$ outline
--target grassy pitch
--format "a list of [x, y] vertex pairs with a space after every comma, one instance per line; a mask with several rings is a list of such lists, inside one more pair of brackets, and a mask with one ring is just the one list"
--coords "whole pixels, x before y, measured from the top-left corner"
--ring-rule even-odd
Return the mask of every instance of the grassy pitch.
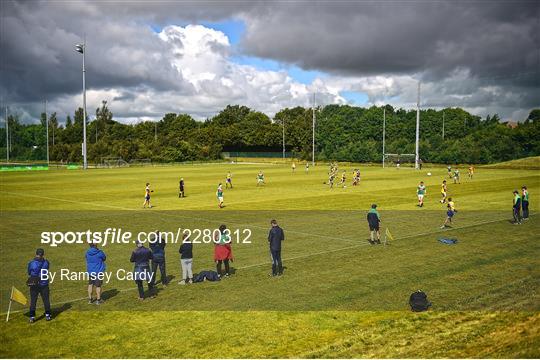
[[[446, 169], [434, 168], [421, 170], [362, 167], [362, 181], [358, 187], [350, 186], [352, 166], [342, 167], [347, 170], [347, 188], [325, 186], [327, 166], [315, 166], [307, 175], [299, 164], [294, 175], [288, 165], [265, 164], [217, 164], [72, 171], [1, 173], [1, 265], [0, 296], [2, 311], [6, 312], [11, 285], [25, 291], [26, 264], [32, 257], [42, 231], [102, 229], [109, 227], [141, 230], [213, 229], [225, 222], [231, 229], [250, 230], [250, 243], [233, 244], [235, 274], [217, 283], [177, 285], [180, 275], [178, 244], [167, 244], [167, 271], [173, 277], [170, 287], [159, 287], [158, 297], [138, 303], [134, 282], [114, 279], [104, 287], [106, 302], [100, 306], [86, 304], [86, 282], [56, 280], [51, 286], [54, 320], [27, 324], [26, 308], [14, 303], [11, 320], [1, 325], [1, 357], [379, 357], [539, 357], [540, 302], [539, 297], [540, 255], [537, 195], [540, 191], [540, 176], [536, 170], [510, 169], [478, 169], [473, 180], [469, 180], [463, 166], [461, 184], [454, 185], [448, 178], [450, 196], [454, 198], [458, 210], [453, 229], [440, 230], [446, 211], [440, 201], [440, 183], [446, 176]], [[287, 234], [282, 253], [286, 269], [283, 277], [271, 278], [266, 236], [271, 218], [276, 218]], [[84, 272], [84, 244], [63, 244], [45, 249], [53, 271], [63, 268]], [[389, 228], [395, 239], [386, 246], [369, 246], [365, 214], [371, 204], [377, 202], [382, 218], [382, 230]], [[531, 195], [531, 219], [520, 226], [510, 224], [512, 191], [526, 184]], [[133, 244], [106, 246], [108, 272], [132, 268], [129, 259]], [[408, 294], [420, 288], [426, 292], [434, 306], [428, 313], [412, 314], [407, 307]], [[214, 269], [211, 244], [194, 245], [194, 271]], [[218, 210], [215, 189], [229, 171], [233, 174], [234, 189], [225, 191], [225, 208]], [[428, 185], [424, 208], [416, 208], [416, 186], [421, 179]], [[145, 182], [153, 187], [153, 209], [142, 209]], [[186, 181], [186, 198], [178, 199], [177, 189], [180, 176]], [[459, 239], [458, 244], [449, 246], [436, 241], [440, 235]], [[266, 186], [256, 187], [256, 175], [260, 169], [266, 174]]]

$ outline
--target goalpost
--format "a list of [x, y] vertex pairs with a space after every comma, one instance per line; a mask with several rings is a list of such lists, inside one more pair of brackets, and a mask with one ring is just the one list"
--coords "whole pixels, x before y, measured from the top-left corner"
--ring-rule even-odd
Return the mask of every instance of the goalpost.
[[390, 153], [387, 153], [383, 154], [383, 168], [388, 161], [392, 162], [396, 167], [399, 159], [400, 166], [406, 164], [407, 167], [410, 166], [415, 169], [415, 166], [416, 154], [400, 154]]

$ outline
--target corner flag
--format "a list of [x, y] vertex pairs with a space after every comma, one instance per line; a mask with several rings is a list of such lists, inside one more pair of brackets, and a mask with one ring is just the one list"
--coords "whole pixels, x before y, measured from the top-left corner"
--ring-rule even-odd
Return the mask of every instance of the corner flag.
[[27, 299], [25, 295], [20, 291], [13, 286], [12, 286], [8, 310], [6, 318], [6, 322], [9, 321], [9, 317], [11, 308], [12, 301], [14, 301], [22, 305], [26, 305], [27, 303]]
[[394, 237], [393, 236], [389, 230], [390, 229], [386, 228], [385, 233], [385, 242], [384, 242], [386, 246], [387, 240], [390, 240], [394, 241]]

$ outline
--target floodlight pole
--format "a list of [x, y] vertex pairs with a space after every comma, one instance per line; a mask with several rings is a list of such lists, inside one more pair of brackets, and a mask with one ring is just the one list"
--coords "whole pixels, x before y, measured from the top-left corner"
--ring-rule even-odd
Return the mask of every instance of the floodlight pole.
[[442, 139], [444, 142], [445, 134], [445, 114], [443, 109], [442, 127]]
[[8, 164], [9, 162], [9, 134], [8, 115], [8, 108], [6, 104], [5, 109], [5, 115], [6, 133], [6, 160]]
[[385, 111], [386, 105], [383, 109], [383, 130], [382, 149], [382, 166], [384, 169], [385, 165], [385, 128], [386, 124], [385, 115]]
[[416, 128], [416, 137], [415, 156], [415, 169], [419, 169], [419, 140], [420, 120], [420, 80], [418, 83], [417, 104]]
[[315, 166], [315, 123], [316, 119], [315, 110], [315, 92], [313, 95], [313, 100], [312, 119], [312, 166]]
[[46, 145], [47, 163], [48, 167], [49, 165], [49, 130], [48, 125], [49, 125], [48, 121], [47, 110], [47, 100], [45, 100], [45, 104], [44, 108], [45, 114], [46, 135], [47, 139]]
[[83, 86], [83, 142], [82, 146], [83, 162], [83, 169], [87, 170], [87, 144], [86, 137], [87, 139], [86, 132], [86, 95], [85, 72], [86, 74], [85, 65], [86, 41], [86, 36], [84, 36], [84, 40], [83, 44], [76, 45], [75, 50], [83, 55], [83, 60], [82, 64]]
[[283, 154], [283, 160], [285, 160], [286, 147], [285, 146], [285, 121], [283, 117], [282, 122], [282, 144], [283, 150], [282, 148]]

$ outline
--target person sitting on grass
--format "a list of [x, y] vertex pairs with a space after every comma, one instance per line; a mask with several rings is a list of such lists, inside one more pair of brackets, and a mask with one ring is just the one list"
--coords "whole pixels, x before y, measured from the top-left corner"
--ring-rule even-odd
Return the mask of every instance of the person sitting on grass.
[[[226, 231], [227, 229], [226, 225], [220, 225], [219, 232], [215, 234], [214, 241], [215, 245], [214, 250], [214, 260], [216, 263], [216, 267], [218, 275], [228, 277], [230, 273], [229, 261], [233, 260], [231, 243], [231, 239], [229, 231]], [[222, 264], [226, 265], [225, 266], [225, 274], [222, 273]]]
[[[141, 301], [145, 300], [143, 281], [147, 281], [148, 283], [149, 292], [153, 293], [152, 280], [153, 275], [150, 270], [150, 262], [153, 257], [152, 252], [147, 248], [143, 246], [143, 243], [137, 240], [136, 243], [136, 249], [132, 253], [130, 258], [130, 262], [134, 263], [134, 276], [138, 291], [139, 299]], [[152, 293], [151, 297], [154, 297]]]
[[370, 209], [367, 215], [367, 219], [370, 232], [370, 236], [369, 243], [373, 245], [377, 244], [381, 244], [380, 237], [380, 216], [377, 210], [377, 204], [372, 204]]
[[34, 259], [29, 262], [27, 268], [27, 273], [29, 277], [26, 284], [29, 286], [30, 294], [30, 308], [29, 313], [30, 317], [29, 322], [31, 323], [35, 322], [36, 307], [38, 296], [41, 296], [45, 310], [45, 317], [47, 321], [52, 320], [49, 293], [49, 284], [48, 275], [46, 278], [42, 278], [42, 273], [48, 273], [50, 265], [48, 260], [44, 259], [44, 249], [38, 248], [35, 253]]
[[179, 249], [180, 257], [182, 272], [182, 280], [178, 283], [182, 285], [188, 284], [193, 282], [193, 273], [192, 269], [193, 259], [193, 245], [189, 237], [189, 232], [185, 231], [183, 235], [183, 240], [182, 244]]
[[[87, 271], [90, 277], [88, 284], [88, 303], [90, 304], [95, 303], [95, 305], [100, 305], [102, 302], [101, 296], [103, 279], [97, 278], [106, 271], [106, 267], [105, 263], [106, 257], [105, 253], [102, 250], [97, 248], [97, 244], [93, 243], [88, 244], [90, 247], [87, 251], [85, 255], [87, 268]], [[96, 298], [94, 303], [93, 294], [93, 290], [95, 289]]]
[[441, 229], [448, 228], [446, 227], [451, 227], [453, 217], [457, 211], [456, 209], [455, 211], [455, 205], [453, 200], [451, 199], [453, 198], [448, 198], [447, 209], [447, 215], [445, 221], [441, 227]]

